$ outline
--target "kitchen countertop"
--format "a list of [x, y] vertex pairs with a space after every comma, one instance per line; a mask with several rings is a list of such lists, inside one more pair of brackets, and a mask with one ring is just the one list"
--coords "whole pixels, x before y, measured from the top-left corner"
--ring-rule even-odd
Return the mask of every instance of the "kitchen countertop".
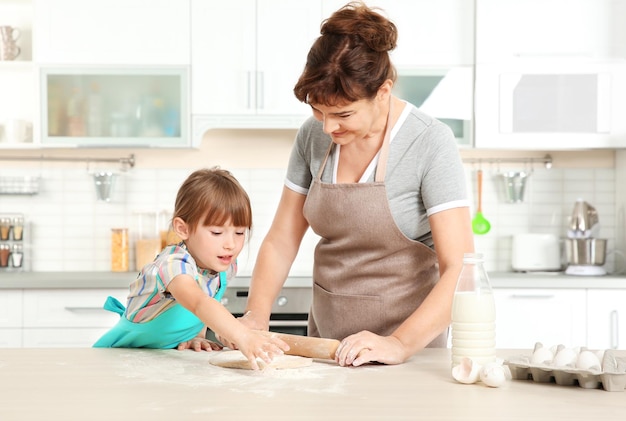
[[[136, 275], [136, 272], [8, 272], [0, 274], [0, 289], [83, 288], [126, 288]], [[566, 275], [561, 272], [525, 273], [503, 272], [488, 273], [493, 288], [565, 288], [626, 289], [626, 275], [586, 276], [580, 276]], [[311, 287], [311, 277], [289, 277], [285, 286], [290, 287]], [[239, 276], [228, 284], [232, 287], [244, 287], [249, 285], [249, 276]]]
[[[626, 418], [626, 392], [613, 392], [522, 380], [509, 380], [503, 388], [488, 388], [481, 383], [466, 385], [455, 382], [450, 375], [450, 349], [426, 349], [404, 364], [395, 366], [375, 365], [348, 368], [335, 365], [332, 361], [315, 361], [312, 366], [298, 369], [254, 371], [219, 368], [208, 363], [210, 353], [189, 351], [128, 349], [56, 348], [52, 349], [0, 349], [0, 420], [128, 420], [139, 419], [162, 420], [226, 419], [239, 420], [418, 420], [530, 420], [566, 419], [570, 421], [597, 419], [604, 421]], [[531, 351], [499, 350], [498, 357], [505, 358]]]

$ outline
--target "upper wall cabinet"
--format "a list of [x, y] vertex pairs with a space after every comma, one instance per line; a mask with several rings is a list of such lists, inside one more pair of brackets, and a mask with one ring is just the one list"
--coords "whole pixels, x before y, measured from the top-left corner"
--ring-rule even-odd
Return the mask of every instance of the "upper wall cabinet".
[[626, 120], [622, 117], [626, 111], [626, 30], [626, 0], [476, 0], [476, 9], [475, 118], [475, 144], [476, 148], [507, 149], [563, 150], [626, 147]]
[[476, 0], [476, 63], [482, 63], [523, 58], [580, 58], [597, 60], [626, 59], [626, 26], [624, 20], [626, 13], [626, 0]]
[[194, 117], [194, 132], [200, 133], [209, 128], [231, 128], [298, 127], [311, 113], [309, 107], [299, 102], [293, 94], [293, 88], [304, 66], [309, 48], [319, 33], [321, 17], [320, 0], [239, 0], [235, 2], [192, 0], [192, 113]]
[[162, 0], [119, 0], [97, 1], [71, 0], [34, 0], [34, 57], [37, 62], [49, 64], [70, 64], [175, 65], [188, 65], [190, 61], [189, 28], [189, 0], [174, 1]]
[[[466, 0], [415, 0], [411, 1], [401, 0], [366, 0], [367, 5], [382, 9], [383, 14], [396, 24], [398, 31], [398, 46], [392, 53], [392, 59], [395, 65], [399, 70], [429, 67], [439, 68], [443, 67], [473, 65], [474, 26], [474, 2]], [[323, 16], [326, 18], [348, 2], [344, 0], [323, 0]]]

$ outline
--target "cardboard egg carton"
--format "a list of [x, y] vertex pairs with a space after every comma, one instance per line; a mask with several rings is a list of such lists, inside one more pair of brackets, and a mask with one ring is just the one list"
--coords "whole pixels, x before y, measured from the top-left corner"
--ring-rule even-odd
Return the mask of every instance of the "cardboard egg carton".
[[562, 386], [579, 386], [586, 389], [596, 389], [601, 388], [607, 391], [624, 391], [626, 387], [626, 357], [618, 357], [614, 350], [608, 349], [603, 352], [601, 367], [577, 368], [572, 364], [561, 366], [554, 366], [552, 362], [536, 363], [532, 362], [532, 355], [523, 355], [511, 357], [503, 363], [509, 367], [513, 380], [530, 380], [540, 383], [555, 383]]

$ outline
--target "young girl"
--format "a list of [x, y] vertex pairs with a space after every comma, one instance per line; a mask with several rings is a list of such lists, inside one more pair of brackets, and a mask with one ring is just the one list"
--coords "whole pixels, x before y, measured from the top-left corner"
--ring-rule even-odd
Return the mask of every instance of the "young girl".
[[147, 264], [131, 284], [126, 308], [115, 298], [109, 296], [103, 308], [120, 313], [121, 321], [95, 343], [93, 347], [152, 348], [171, 348], [201, 350], [214, 350], [222, 347], [204, 338], [208, 326], [220, 337], [235, 345], [250, 361], [254, 369], [258, 368], [256, 357], [268, 362], [290, 348], [278, 338], [270, 338], [247, 328], [233, 317], [220, 302], [228, 280], [237, 273], [236, 259], [252, 226], [252, 213], [248, 195], [234, 177], [226, 170], [214, 168], [195, 171], [187, 178], [178, 191], [171, 227], [182, 241], [178, 244], [165, 247], [152, 263]]

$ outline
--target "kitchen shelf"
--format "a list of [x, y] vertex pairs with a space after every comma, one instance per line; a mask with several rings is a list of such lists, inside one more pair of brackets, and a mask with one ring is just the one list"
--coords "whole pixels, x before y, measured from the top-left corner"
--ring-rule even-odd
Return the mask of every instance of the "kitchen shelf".
[[39, 193], [40, 177], [24, 176], [13, 176], [15, 177], [0, 176], [0, 195], [34, 195]]

